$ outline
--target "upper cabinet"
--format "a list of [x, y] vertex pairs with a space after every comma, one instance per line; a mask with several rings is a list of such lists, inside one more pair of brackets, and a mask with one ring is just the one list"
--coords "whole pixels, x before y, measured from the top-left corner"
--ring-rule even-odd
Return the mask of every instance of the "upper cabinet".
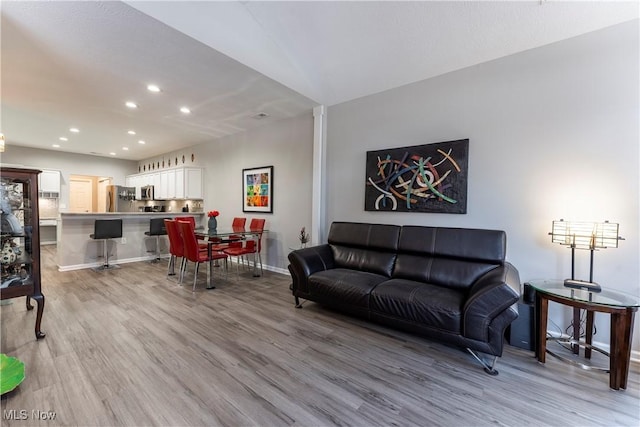
[[203, 174], [201, 168], [184, 168], [184, 199], [202, 199], [204, 195], [203, 188]]
[[136, 187], [136, 195], [138, 195], [140, 186], [154, 185], [154, 199], [159, 200], [182, 199], [202, 199], [204, 195], [203, 188], [203, 170], [199, 168], [180, 167], [157, 172], [131, 175], [126, 178], [127, 185]]
[[41, 194], [46, 193], [49, 195], [46, 197], [59, 197], [60, 190], [61, 186], [61, 176], [59, 171], [43, 170], [41, 174], [38, 176], [39, 186], [39, 190]]

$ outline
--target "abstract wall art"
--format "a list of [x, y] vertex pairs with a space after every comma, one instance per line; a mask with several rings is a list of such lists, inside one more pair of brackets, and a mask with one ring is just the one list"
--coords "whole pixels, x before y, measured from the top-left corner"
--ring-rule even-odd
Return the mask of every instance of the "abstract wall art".
[[413, 146], [372, 151], [367, 151], [366, 166], [365, 211], [427, 212], [465, 214], [467, 209], [468, 154], [469, 139], [458, 140]]
[[273, 213], [273, 166], [266, 166], [257, 168], [243, 169], [243, 212], [252, 212]]

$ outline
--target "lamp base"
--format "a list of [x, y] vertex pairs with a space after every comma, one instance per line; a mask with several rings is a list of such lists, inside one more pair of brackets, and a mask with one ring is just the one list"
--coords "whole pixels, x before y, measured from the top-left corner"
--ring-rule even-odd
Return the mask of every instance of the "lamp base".
[[574, 279], [564, 279], [564, 286], [570, 288], [578, 289], [582, 289], [591, 292], [601, 292], [601, 288], [598, 283], [580, 280]]

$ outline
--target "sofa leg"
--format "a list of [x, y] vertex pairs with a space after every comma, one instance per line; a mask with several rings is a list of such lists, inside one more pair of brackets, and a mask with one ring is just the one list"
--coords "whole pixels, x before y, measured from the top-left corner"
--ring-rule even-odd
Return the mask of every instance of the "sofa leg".
[[472, 350], [468, 348], [466, 349], [483, 365], [484, 369], [485, 372], [490, 375], [495, 376], [499, 373], [494, 367], [497, 360], [497, 356], [493, 356], [493, 360], [492, 360], [490, 365], [481, 358]]
[[302, 308], [302, 304], [300, 302], [298, 297], [296, 296], [294, 296], [295, 306], [295, 308]]

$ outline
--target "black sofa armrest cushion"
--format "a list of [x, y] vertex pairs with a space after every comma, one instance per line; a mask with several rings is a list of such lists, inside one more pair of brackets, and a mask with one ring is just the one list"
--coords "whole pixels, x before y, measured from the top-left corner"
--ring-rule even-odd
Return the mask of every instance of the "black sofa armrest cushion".
[[292, 276], [294, 290], [299, 289], [308, 294], [308, 280], [309, 276], [316, 272], [323, 271], [335, 268], [332, 250], [329, 245], [325, 244], [297, 250], [290, 252], [288, 258], [290, 262], [289, 269]]
[[[483, 341], [488, 341], [489, 326], [494, 318], [517, 303], [520, 295], [519, 291], [520, 287], [518, 271], [510, 263], [506, 262], [502, 266], [498, 266], [483, 276], [471, 287], [469, 295], [463, 309], [463, 335], [467, 338]], [[514, 319], [518, 315], [515, 309]]]

